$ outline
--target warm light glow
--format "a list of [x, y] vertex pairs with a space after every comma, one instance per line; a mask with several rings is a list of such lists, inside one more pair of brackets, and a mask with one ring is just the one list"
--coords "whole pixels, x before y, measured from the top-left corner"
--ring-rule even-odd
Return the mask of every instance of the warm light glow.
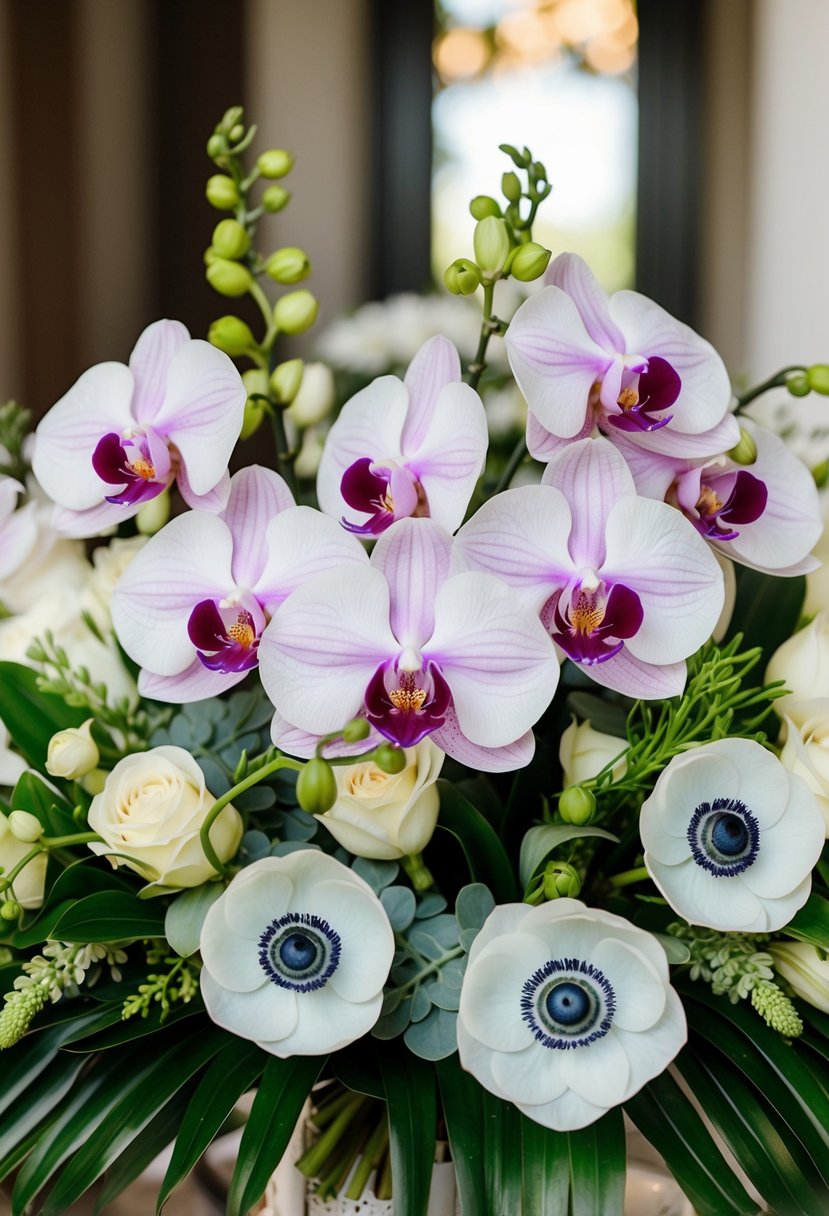
[[472, 78], [481, 72], [489, 60], [489, 50], [486, 39], [481, 31], [469, 28], [459, 28], [450, 30], [436, 41], [433, 56], [435, 67], [445, 82]]

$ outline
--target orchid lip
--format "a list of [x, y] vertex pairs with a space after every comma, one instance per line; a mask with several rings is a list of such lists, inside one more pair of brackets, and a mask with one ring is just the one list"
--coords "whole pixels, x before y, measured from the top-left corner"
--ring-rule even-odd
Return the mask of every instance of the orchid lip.
[[433, 662], [426, 662], [425, 669], [415, 671], [405, 670], [398, 660], [381, 664], [371, 678], [365, 694], [366, 717], [371, 724], [388, 739], [402, 747], [411, 747], [442, 726], [451, 700], [451, 693], [439, 668]]
[[579, 582], [569, 596], [569, 604], [565, 600], [566, 593], [551, 598], [542, 610], [542, 619], [548, 626], [552, 625], [551, 638], [572, 660], [589, 666], [609, 660], [620, 652], [626, 640], [636, 634], [641, 626], [644, 614], [639, 596], [624, 584], [614, 584], [608, 591], [604, 590], [602, 582], [589, 578]]
[[651, 432], [661, 429], [672, 420], [673, 415], [658, 417], [652, 416], [669, 408], [675, 403], [681, 390], [681, 378], [671, 364], [661, 356], [652, 356], [647, 360], [645, 368], [626, 377], [617, 400], [621, 412], [608, 414], [608, 422], [618, 429], [628, 432]]
[[169, 483], [172, 461], [166, 443], [152, 432], [146, 434], [122, 437], [113, 432], [101, 437], [92, 455], [92, 463], [96, 473], [105, 483], [124, 487], [118, 493], [105, 496], [107, 502], [119, 505], [131, 505], [149, 500], [159, 495]]
[[356, 535], [376, 536], [383, 532], [398, 518], [427, 513], [425, 494], [418, 480], [409, 468], [375, 463], [368, 456], [355, 461], [346, 469], [341, 481], [340, 492], [347, 504], [355, 510], [369, 515], [369, 519], [360, 524], [341, 518], [341, 525]]
[[201, 600], [193, 609], [188, 620], [188, 634], [200, 661], [207, 669], [225, 674], [247, 671], [258, 664], [258, 648], [264, 617], [257, 604], [244, 602], [252, 600], [251, 596], [241, 596], [239, 602], [231, 605], [223, 601], [219, 603], [212, 599]]
[[[757, 521], [765, 510], [768, 498], [768, 491], [764, 482], [743, 468], [734, 473], [725, 474], [708, 482], [702, 481], [696, 507], [698, 518], [690, 520], [707, 539], [722, 541], [734, 540], [741, 534], [734, 524], [744, 525]], [[722, 498], [716, 482], [723, 483]]]

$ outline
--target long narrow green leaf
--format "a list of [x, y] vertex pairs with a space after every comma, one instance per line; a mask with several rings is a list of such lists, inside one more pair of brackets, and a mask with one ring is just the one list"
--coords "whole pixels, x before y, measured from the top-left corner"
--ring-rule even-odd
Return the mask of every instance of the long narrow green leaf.
[[568, 1133], [571, 1188], [571, 1216], [616, 1216], [623, 1211], [624, 1203], [626, 1163], [626, 1143], [622, 1111], [617, 1107], [588, 1127]]
[[0, 1132], [0, 1178], [4, 1177], [21, 1159], [16, 1153], [18, 1146], [55, 1111], [71, 1088], [85, 1064], [83, 1060], [59, 1052], [46, 1069], [14, 1102], [11, 1118], [6, 1121]]
[[782, 930], [783, 934], [812, 944], [825, 951], [829, 951], [829, 901], [813, 891], [806, 904], [796, 913], [794, 917]]
[[441, 809], [438, 827], [454, 835], [463, 849], [473, 880], [481, 882], [489, 887], [498, 902], [510, 902], [520, 897], [517, 887], [514, 873], [507, 854], [498, 835], [486, 819], [450, 782], [441, 780], [438, 784], [440, 795]]
[[483, 1104], [483, 1091], [471, 1075], [462, 1070], [456, 1053], [436, 1063], [443, 1113], [456, 1174], [456, 1182], [464, 1216], [487, 1216], [484, 1200], [485, 1192], [485, 1175], [482, 1108]]
[[388, 1111], [395, 1216], [426, 1216], [434, 1161], [437, 1114], [434, 1066], [409, 1054], [378, 1044], [378, 1055]]
[[155, 1036], [183, 1021], [204, 1013], [202, 1001], [197, 997], [187, 1003], [173, 1006], [165, 1018], [159, 1006], [151, 1009], [146, 1017], [136, 1015], [125, 1020], [122, 1017], [122, 1006], [103, 1006], [110, 1019], [106, 1021], [102, 1012], [101, 1026], [73, 1036], [67, 1041], [66, 1050], [81, 1054], [110, 1049], [149, 1036]]
[[157, 1207], [158, 1212], [172, 1193], [184, 1180], [217, 1134], [242, 1094], [251, 1088], [263, 1071], [268, 1057], [258, 1046], [233, 1039], [209, 1065], [184, 1113], [173, 1152], [158, 1198]]
[[670, 1171], [693, 1204], [698, 1216], [757, 1216], [757, 1206], [733, 1173], [690, 1101], [670, 1075], [662, 1073], [625, 1104], [625, 1110], [636, 1126], [665, 1160]]
[[488, 1216], [507, 1216], [521, 1211], [522, 1186], [521, 1139], [521, 1116], [515, 1106], [485, 1092], [483, 1104], [485, 1180], [486, 1209]]
[[265, 1067], [240, 1144], [227, 1202], [226, 1216], [244, 1216], [263, 1194], [269, 1178], [281, 1159], [293, 1132], [307, 1096], [325, 1064], [325, 1058], [296, 1056], [286, 1059], [270, 1058]]
[[551, 1130], [523, 1116], [521, 1124], [522, 1166], [522, 1213], [542, 1213], [546, 1216], [567, 1216], [570, 1191], [570, 1166], [568, 1136]]
[[[50, 1066], [63, 1042], [72, 1034], [74, 1029], [84, 1025], [95, 1025], [100, 1010], [96, 1009], [44, 1030], [35, 1035], [27, 1035], [22, 1041], [12, 1048], [5, 1049], [0, 1057], [2, 1064], [2, 1085], [0, 1089], [0, 1114], [10, 1110], [9, 1119], [15, 1119], [13, 1105], [21, 1094], [25, 1093], [39, 1075]], [[6, 1119], [0, 1122], [0, 1135], [6, 1126]]]
[[95, 1214], [105, 1211], [109, 1203], [137, 1178], [166, 1147], [173, 1141], [192, 1096], [193, 1087], [191, 1083], [177, 1092], [108, 1168], [96, 1197]]

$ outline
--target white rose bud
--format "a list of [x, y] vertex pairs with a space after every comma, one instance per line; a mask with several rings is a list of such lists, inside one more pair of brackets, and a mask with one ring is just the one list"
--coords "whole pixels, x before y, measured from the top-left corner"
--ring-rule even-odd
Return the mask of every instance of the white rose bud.
[[781, 716], [788, 715], [800, 728], [809, 715], [808, 707], [804, 708], [800, 703], [824, 696], [829, 688], [829, 612], [820, 612], [810, 624], [797, 632], [776, 650], [769, 663], [765, 676], [766, 683], [782, 680], [790, 694], [773, 701], [774, 710]]
[[809, 943], [796, 941], [774, 942], [769, 948], [776, 970], [791, 986], [797, 996], [825, 1013], [829, 1013], [829, 959], [821, 959], [816, 948]]
[[326, 418], [333, 408], [335, 395], [333, 374], [327, 365], [318, 362], [306, 364], [300, 386], [286, 413], [298, 428], [303, 428], [317, 424]]
[[36, 816], [27, 811], [19, 810], [13, 810], [8, 818], [9, 828], [16, 839], [27, 844], [31, 844], [39, 840], [43, 833], [43, 826]]
[[784, 729], [785, 741], [780, 757], [782, 764], [791, 772], [803, 778], [816, 798], [824, 816], [827, 837], [829, 837], [829, 699], [818, 698], [797, 703], [796, 708], [801, 714], [810, 714], [799, 727], [790, 717], [786, 716]]
[[821, 562], [820, 566], [806, 575], [806, 595], [802, 610], [804, 615], [810, 616], [829, 609], [829, 527], [824, 526], [824, 531], [812, 551], [814, 557]]
[[50, 775], [70, 780], [80, 779], [97, 766], [100, 758], [99, 751], [91, 735], [91, 727], [94, 719], [89, 719], [78, 728], [68, 728], [58, 732], [50, 739], [47, 752], [46, 769]]
[[[198, 886], [217, 875], [202, 849], [199, 832], [216, 799], [206, 788], [202, 771], [189, 753], [180, 747], [162, 746], [121, 759], [108, 776], [103, 791], [92, 799], [88, 817], [89, 827], [104, 839], [88, 845], [98, 855], [109, 856], [114, 866], [125, 865], [150, 881], [146, 894]], [[238, 849], [244, 828], [239, 813], [230, 805], [223, 809], [211, 827], [210, 841], [221, 863], [230, 860]]]
[[[48, 857], [47, 851], [43, 850], [30, 860], [15, 878], [13, 884], [13, 897], [25, 910], [33, 910], [42, 906], [44, 895]], [[19, 840], [12, 831], [9, 818], [0, 813], [0, 865], [4, 874], [8, 874], [31, 850], [31, 843]], [[12, 891], [7, 888], [0, 899], [12, 899]]]
[[327, 813], [317, 817], [343, 847], [355, 855], [373, 859], [394, 860], [421, 852], [431, 838], [436, 825], [439, 807], [439, 796], [435, 784], [445, 758], [444, 753], [426, 737], [413, 748], [405, 749], [407, 764], [398, 774], [389, 775], [371, 761], [333, 767], [338, 789], [338, 799]]
[[[559, 749], [559, 757], [563, 771], [564, 788], [582, 783], [594, 777], [611, 761], [627, 749], [626, 740], [594, 730], [589, 720], [579, 723], [573, 715], [570, 726], [562, 733]], [[613, 768], [614, 779], [620, 777], [627, 767], [623, 757]]]

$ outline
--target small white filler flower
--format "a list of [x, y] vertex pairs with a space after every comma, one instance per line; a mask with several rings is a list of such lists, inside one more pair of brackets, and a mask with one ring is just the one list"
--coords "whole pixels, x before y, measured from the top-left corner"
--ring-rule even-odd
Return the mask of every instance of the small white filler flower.
[[492, 912], [473, 944], [461, 994], [457, 1031], [460, 1062], [487, 1091], [511, 1102], [535, 1122], [562, 1132], [585, 1127], [631, 1096], [668, 1066], [687, 1039], [686, 1019], [679, 997], [670, 985], [666, 954], [656, 938], [619, 917], [567, 897], [533, 908], [521, 903], [500, 906]]
[[369, 1032], [380, 1014], [383, 988], [394, 956], [394, 936], [384, 908], [367, 884], [346, 866], [319, 851], [310, 849], [260, 860], [239, 872], [221, 897], [210, 907], [202, 930], [200, 947], [204, 965], [201, 975], [202, 994], [208, 1014], [216, 1024], [279, 1057], [328, 1054]]
[[752, 740], [729, 738], [703, 745], [671, 761], [660, 776], [652, 794], [643, 805], [639, 824], [646, 868], [669, 904], [688, 922], [716, 929], [755, 932], [775, 931], [785, 925], [809, 897], [812, 869], [819, 858], [826, 838], [821, 809], [803, 779], [787, 771], [772, 753]]

